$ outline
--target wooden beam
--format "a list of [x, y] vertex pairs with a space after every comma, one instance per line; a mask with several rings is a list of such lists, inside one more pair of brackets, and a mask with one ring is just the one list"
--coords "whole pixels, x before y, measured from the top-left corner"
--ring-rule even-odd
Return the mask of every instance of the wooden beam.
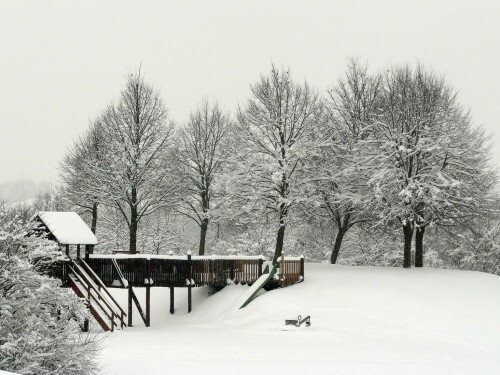
[[144, 312], [138, 300], [137, 296], [136, 296], [132, 286], [129, 286], [129, 289], [131, 297], [136, 306], [137, 309], [145, 325], [147, 326], [146, 322], [147, 322], [145, 313]]
[[128, 286], [128, 326], [131, 327], [132, 327], [132, 288], [129, 284]]
[[305, 262], [303, 255], [300, 260], [300, 273], [302, 277], [302, 281], [304, 281], [304, 273], [305, 275], [304, 268], [304, 260]]
[[170, 314], [174, 314], [174, 287], [170, 287]]
[[187, 261], [188, 259], [187, 266], [187, 277], [189, 282], [188, 287], [188, 312], [189, 314], [192, 310], [192, 287], [191, 283], [192, 275], [192, 268], [191, 253], [189, 252], [187, 256]]
[[284, 271], [285, 265], [284, 255], [284, 251], [282, 250], [281, 256], [280, 273], [280, 287], [282, 287], [283, 289], [285, 282], [285, 275]]
[[146, 288], [146, 321], [145, 323], [146, 327], [150, 327], [150, 303], [151, 295], [150, 297], [151, 281], [151, 260], [147, 258], [146, 263], [146, 277], [147, 281]]

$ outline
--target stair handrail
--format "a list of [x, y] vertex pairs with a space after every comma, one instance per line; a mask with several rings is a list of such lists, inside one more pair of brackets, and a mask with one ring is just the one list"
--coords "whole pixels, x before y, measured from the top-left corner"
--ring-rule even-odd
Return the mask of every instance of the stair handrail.
[[[148, 326], [147, 320], [145, 315], [140, 304], [134, 291], [132, 286], [128, 285], [128, 289], [133, 301], [135, 304], [141, 318], [146, 326]], [[118, 274], [118, 275], [120, 279], [120, 283], [125, 287], [123, 280], [126, 280], [121, 270], [116, 261], [116, 259], [112, 258], [112, 264]]]
[[119, 280], [123, 287], [125, 287], [123, 280], [126, 280], [115, 258], [112, 258], [112, 264], [118, 274], [120, 280]]
[[[91, 303], [90, 299], [93, 299], [103, 312], [105, 313], [107, 318], [110, 319], [111, 325], [117, 326], [117, 324], [114, 320], [114, 316], [117, 316], [113, 309], [104, 298], [97, 298], [90, 292], [88, 298]], [[68, 266], [73, 272], [78, 281], [83, 285], [82, 280], [84, 280], [89, 290], [91, 289], [95, 291], [96, 294], [100, 297], [100, 292], [92, 285], [92, 281], [87, 279], [84, 273], [78, 274], [75, 270], [75, 268], [79, 270], [80, 271], [79, 267], [76, 263], [72, 262], [76, 267], [74, 268], [70, 263]], [[111, 312], [111, 314], [109, 314], [100, 301], [102, 301], [105, 305]]]
[[99, 300], [103, 301], [106, 306], [110, 310], [115, 314], [113, 315], [118, 315], [107, 299], [103, 296], [102, 292], [97, 288], [97, 286], [94, 281], [90, 278], [88, 276], [83, 268], [79, 265], [75, 263], [76, 268], [80, 271], [81, 275], [85, 280], [86, 283], [91, 285], [93, 290], [94, 290], [99, 298]]
[[[111, 316], [108, 312], [100, 303], [98, 299], [96, 299], [94, 295], [90, 292], [90, 298], [86, 298], [89, 303], [88, 308], [96, 313], [100, 318], [105, 327], [100, 323], [105, 330], [109, 330], [113, 331], [114, 326], [117, 326], [116, 322], [114, 322], [114, 318], [115, 314], [111, 311]], [[81, 290], [75, 283], [76, 281], [82, 283], [81, 279], [75, 273], [71, 275], [68, 275], [68, 279], [74, 284], [76, 288], [80, 290], [85, 299], [85, 293], [87, 293], [88, 289]], [[99, 306], [103, 313], [104, 313], [107, 320], [96, 310], [96, 306]], [[83, 288], [86, 285], [82, 284]], [[109, 323], [106, 321], [109, 320]], [[92, 289], [94, 288], [88, 287]]]
[[81, 263], [86, 269], [90, 275], [94, 280], [102, 289], [111, 300], [116, 306], [123, 315], [123, 316], [127, 316], [125, 312], [111, 294], [103, 282], [91, 267], [82, 259], [80, 259]]

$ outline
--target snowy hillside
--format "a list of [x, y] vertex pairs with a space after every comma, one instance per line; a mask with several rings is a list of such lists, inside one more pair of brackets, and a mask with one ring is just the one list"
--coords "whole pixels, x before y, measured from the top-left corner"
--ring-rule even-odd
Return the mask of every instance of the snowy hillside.
[[[206, 289], [194, 289], [193, 312], [188, 316], [186, 290], [176, 289], [176, 314], [169, 315], [168, 288], [152, 288], [152, 327], [145, 328], [136, 311], [134, 317], [134, 327], [112, 334], [105, 341], [101, 361], [105, 374], [257, 374], [262, 373], [285, 374], [330, 374], [403, 373], [500, 374], [500, 277], [482, 273], [428, 269], [410, 269], [330, 266], [326, 264], [306, 264], [306, 282], [287, 288], [264, 293], [243, 310], [235, 310], [235, 304], [248, 287], [231, 285], [213, 296], [206, 296]], [[299, 315], [311, 315], [312, 326], [283, 331], [284, 318]], [[125, 307], [125, 290], [113, 290]], [[144, 290], [137, 289], [140, 299], [144, 302]]]

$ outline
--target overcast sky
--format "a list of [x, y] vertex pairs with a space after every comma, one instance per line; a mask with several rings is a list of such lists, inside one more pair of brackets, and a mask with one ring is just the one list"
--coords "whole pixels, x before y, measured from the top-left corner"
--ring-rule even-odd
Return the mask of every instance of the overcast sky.
[[420, 61], [443, 73], [459, 92], [461, 102], [472, 109], [474, 119], [494, 134], [494, 158], [500, 166], [500, 1], [310, 1], [140, 1], [93, 2], [13, 1], [0, 0], [0, 183], [21, 178], [55, 181], [59, 162], [74, 139], [83, 132], [92, 118], [120, 93], [127, 73], [141, 66], [147, 80], [160, 89], [173, 119], [178, 123], [185, 121], [191, 111], [203, 97], [219, 99], [226, 109], [232, 111], [248, 96], [250, 84], [270, 68], [271, 62], [290, 68], [293, 76], [300, 81], [305, 78], [320, 90], [330, 87], [342, 73], [350, 56], [359, 57], [375, 71], [394, 63]]

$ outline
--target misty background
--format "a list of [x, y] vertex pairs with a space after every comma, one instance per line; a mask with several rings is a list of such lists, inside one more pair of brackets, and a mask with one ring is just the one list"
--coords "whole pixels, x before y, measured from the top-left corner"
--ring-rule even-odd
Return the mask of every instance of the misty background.
[[500, 129], [497, 112], [500, 77], [498, 71], [500, 52], [498, 47], [500, 6], [499, 1], [376, 1], [327, 2], [283, 1], [166, 1], [135, 2], [131, 1], [45, 2], [1, 1], [0, 10], [0, 196], [12, 200], [27, 200], [57, 181], [58, 164], [70, 145], [87, 128], [89, 123], [119, 92], [126, 75], [140, 66], [147, 80], [158, 86], [172, 117], [179, 125], [186, 121], [193, 106], [203, 98], [219, 99], [224, 108], [232, 112], [248, 97], [249, 85], [272, 63], [289, 68], [298, 81], [306, 79], [322, 92], [333, 85], [343, 73], [348, 57], [358, 57], [376, 71], [393, 63], [420, 62], [432, 67], [460, 92], [460, 101], [471, 108], [473, 119], [491, 134], [495, 165], [500, 165]]

